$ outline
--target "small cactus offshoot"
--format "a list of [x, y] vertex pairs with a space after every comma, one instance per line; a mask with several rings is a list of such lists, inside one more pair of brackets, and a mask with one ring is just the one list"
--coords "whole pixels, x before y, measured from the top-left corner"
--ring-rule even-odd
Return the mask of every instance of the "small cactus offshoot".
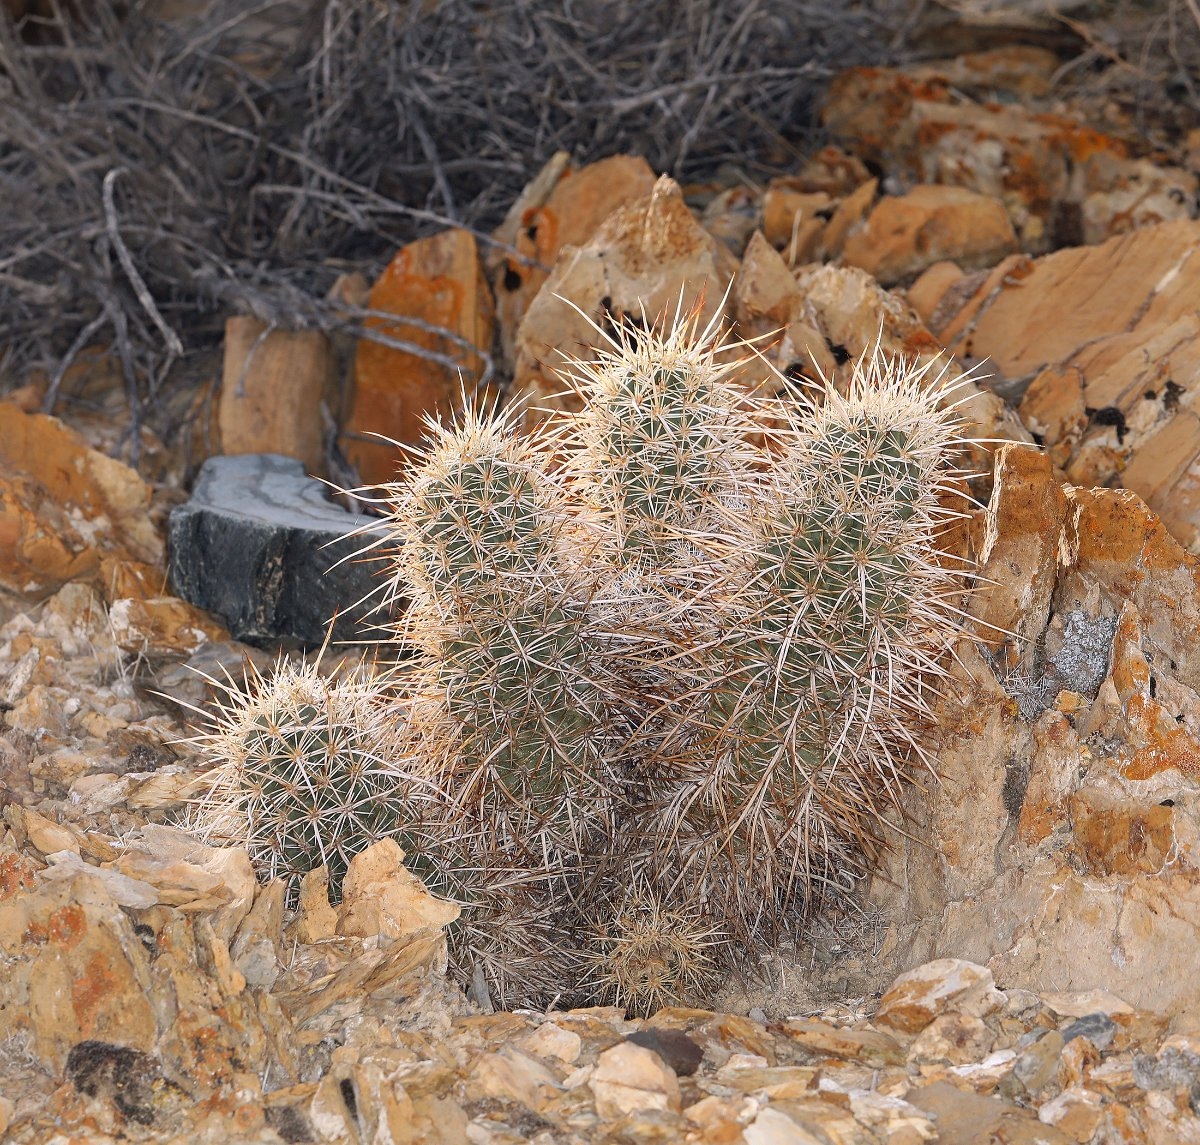
[[267, 678], [250, 665], [243, 683], [210, 681], [221, 692], [211, 730], [190, 740], [216, 768], [208, 777], [208, 791], [188, 809], [184, 824], [208, 844], [246, 846], [257, 873], [264, 879], [283, 877], [293, 881], [322, 864], [328, 868], [331, 898], [338, 902], [349, 859], [378, 839], [401, 832], [409, 817], [408, 798], [390, 758], [394, 732], [378, 686], [360, 664], [346, 670], [340, 678], [329, 678], [313, 664], [297, 665], [281, 660]]

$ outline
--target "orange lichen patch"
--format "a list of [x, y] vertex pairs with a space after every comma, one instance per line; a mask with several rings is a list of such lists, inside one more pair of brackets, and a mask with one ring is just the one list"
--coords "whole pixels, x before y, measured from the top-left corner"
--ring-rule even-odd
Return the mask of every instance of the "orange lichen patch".
[[[1181, 568], [1180, 561], [1184, 551], [1169, 535], [1159, 519], [1136, 494], [1126, 490], [1091, 489], [1073, 489], [1071, 495], [1075, 508], [1072, 546], [1079, 564], [1102, 564], [1124, 569], [1124, 578], [1131, 591], [1149, 578], [1155, 583], [1157, 597], [1164, 597], [1166, 585], [1155, 580], [1153, 574], [1183, 571], [1191, 581], [1194, 591], [1200, 592], [1200, 567], [1190, 561]], [[1160, 604], [1170, 607], [1169, 599], [1161, 599]]]
[[1034, 153], [1019, 147], [1012, 147], [1007, 150], [1003, 181], [1004, 188], [1019, 195], [1023, 203], [1031, 210], [1044, 211], [1052, 207], [1055, 198], [1052, 188], [1047, 184], [1045, 168]]
[[918, 145], [923, 148], [930, 148], [941, 140], [961, 129], [961, 125], [953, 121], [932, 119], [923, 121], [917, 126], [916, 137]]
[[176, 1031], [189, 1052], [189, 1073], [204, 1086], [215, 1086], [228, 1079], [235, 1064], [230, 1058], [230, 1048], [223, 1032], [227, 1017], [223, 1008], [217, 1008], [215, 1012], [198, 1017], [181, 1014], [176, 1021]]
[[21, 893], [33, 891], [35, 885], [35, 877], [39, 867], [29, 858], [16, 851], [8, 851], [0, 856], [0, 902]]
[[75, 904], [68, 904], [51, 913], [47, 921], [47, 939], [69, 950], [78, 944], [87, 928], [86, 916], [82, 908]]
[[368, 309], [397, 314], [395, 322], [381, 317], [368, 318], [366, 326], [384, 336], [414, 346], [414, 353], [365, 338], [359, 344], [355, 362], [355, 400], [346, 428], [346, 451], [365, 483], [391, 481], [404, 460], [403, 450], [371, 437], [373, 433], [397, 442], [415, 444], [423, 438], [425, 417], [447, 416], [455, 407], [464, 386], [470, 390], [492, 340], [493, 305], [472, 234], [455, 229], [414, 242], [400, 250], [371, 290]]
[[935, 338], [923, 327], [918, 327], [909, 333], [902, 341], [902, 353], [907, 357], [920, 357], [927, 354], [939, 355], [944, 351], [940, 342]]
[[1146, 695], [1132, 696], [1126, 706], [1126, 715], [1131, 731], [1142, 743], [1123, 770], [1125, 777], [1136, 780], [1143, 780], [1167, 770], [1174, 769], [1193, 779], [1200, 778], [1200, 745], [1180, 726], [1168, 726], [1173, 723], [1162, 707]]
[[1064, 117], [1051, 114], [1039, 114], [1031, 117], [1034, 122], [1042, 124], [1051, 129], [1045, 137], [1047, 144], [1067, 154], [1077, 163], [1081, 163], [1097, 155], [1110, 155], [1120, 158], [1127, 158], [1129, 153], [1127, 144], [1113, 137], [1084, 126]]
[[1095, 875], [1128, 875], [1139, 871], [1152, 873], [1162, 869], [1174, 845], [1173, 808], [1157, 805], [1139, 808], [1105, 802], [1093, 793], [1080, 792], [1070, 800], [1073, 845], [1087, 873]]
[[117, 975], [103, 953], [96, 951], [87, 961], [82, 972], [73, 979], [71, 986], [71, 999], [74, 1012], [81, 1034], [86, 1038], [97, 1033], [97, 1019], [103, 1010], [106, 1002], [117, 996], [125, 984]]
[[1148, 694], [1150, 679], [1149, 665], [1141, 651], [1142, 633], [1139, 618], [1135, 609], [1126, 606], [1120, 615], [1115, 635], [1112, 668], [1112, 680], [1122, 701], [1127, 704], [1136, 697]]
[[1077, 771], [1080, 752], [1079, 740], [1069, 720], [1060, 713], [1048, 712], [1037, 721], [1034, 730], [1036, 748], [1031, 766], [1029, 780], [1018, 818], [1018, 836], [1023, 843], [1032, 847], [1061, 827], [1067, 821], [1067, 800]]

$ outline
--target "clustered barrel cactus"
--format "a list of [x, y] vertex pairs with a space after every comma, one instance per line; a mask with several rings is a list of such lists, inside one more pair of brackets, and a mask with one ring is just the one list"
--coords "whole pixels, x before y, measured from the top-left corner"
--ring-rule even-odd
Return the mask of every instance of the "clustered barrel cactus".
[[[412, 654], [395, 666], [389, 787], [376, 804], [429, 886], [465, 904], [451, 946], [459, 971], [506, 1005], [601, 998], [643, 1010], [702, 992], [729, 968], [784, 936], [814, 906], [843, 895], [870, 866], [909, 769], [924, 759], [917, 741], [946, 650], [960, 635], [961, 568], [938, 547], [960, 489], [961, 428], [944, 378], [876, 353], [861, 360], [843, 390], [830, 383], [767, 400], [752, 397], [730, 377], [739, 366], [716, 328], [679, 315], [666, 335], [633, 327], [609, 336], [595, 358], [569, 366], [581, 408], [532, 433], [519, 433], [513, 418], [469, 408], [455, 426], [434, 425], [424, 457], [407, 479], [383, 488], [390, 534], [388, 597], [395, 639]], [[352, 825], [344, 811], [327, 821], [328, 839], [363, 847], [380, 824]], [[289, 855], [277, 814], [254, 830], [271, 855]], [[257, 713], [238, 723], [238, 736], [257, 735]]]

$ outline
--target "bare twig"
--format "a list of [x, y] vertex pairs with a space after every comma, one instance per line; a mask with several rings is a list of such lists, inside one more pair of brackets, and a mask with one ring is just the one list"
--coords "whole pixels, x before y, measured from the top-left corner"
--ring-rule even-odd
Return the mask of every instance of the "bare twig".
[[452, 225], [521, 258], [490, 234], [533, 173], [556, 151], [582, 163], [621, 151], [641, 153], [656, 169], [699, 182], [729, 162], [760, 179], [810, 135], [813, 100], [825, 78], [848, 63], [877, 62], [906, 0], [853, 0], [831, 7], [822, 0], [639, 0], [507, 1], [465, 0], [212, 0], [177, 20], [155, 18], [152, 5], [93, 0], [79, 20], [76, 5], [51, 4], [33, 43], [24, 42], [0, 4], [0, 346], [5, 347], [5, 384], [19, 384], [35, 365], [48, 372], [47, 409], [69, 400], [68, 369], [90, 342], [109, 336], [130, 398], [134, 450], [142, 419], [153, 417], [171, 362], [217, 344], [229, 312], [250, 313], [270, 327], [346, 330], [442, 364], [475, 367], [477, 385], [495, 377], [495, 364], [455, 334], [408, 321], [426, 345], [394, 336], [401, 320], [328, 304], [324, 298], [337, 275], [352, 269], [375, 275], [401, 244]]
[[102, 184], [104, 208], [108, 234], [124, 270], [142, 307], [150, 317], [162, 334], [172, 357], [182, 356], [183, 348], [179, 337], [164, 320], [120, 235], [112, 187], [119, 175], [127, 173], [127, 168], [119, 167], [108, 171]]

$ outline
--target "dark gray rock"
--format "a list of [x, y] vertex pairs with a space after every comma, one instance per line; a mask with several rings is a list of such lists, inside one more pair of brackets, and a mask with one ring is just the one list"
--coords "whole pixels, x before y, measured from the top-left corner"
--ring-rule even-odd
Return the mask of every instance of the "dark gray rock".
[[1085, 1037], [1101, 1052], [1105, 1051], [1113, 1040], [1117, 1031], [1117, 1026], [1111, 1017], [1101, 1011], [1081, 1017], [1067, 1026], [1061, 1031], [1065, 1045], [1077, 1037]]
[[681, 1031], [665, 1027], [648, 1027], [629, 1035], [625, 1040], [656, 1052], [677, 1075], [682, 1077], [693, 1076], [703, 1059], [703, 1049], [697, 1042]]
[[354, 557], [371, 539], [366, 535], [350, 535], [365, 527], [384, 534], [373, 518], [355, 516], [326, 498], [324, 485], [306, 475], [300, 461], [271, 453], [213, 457], [203, 464], [190, 501], [171, 512], [169, 527], [169, 576], [176, 595], [221, 617], [238, 640], [257, 644], [288, 640], [317, 645], [324, 640], [330, 619], [336, 614], [333, 640], [372, 640], [370, 625], [381, 618], [370, 615], [381, 583], [379, 563], [368, 554]]

